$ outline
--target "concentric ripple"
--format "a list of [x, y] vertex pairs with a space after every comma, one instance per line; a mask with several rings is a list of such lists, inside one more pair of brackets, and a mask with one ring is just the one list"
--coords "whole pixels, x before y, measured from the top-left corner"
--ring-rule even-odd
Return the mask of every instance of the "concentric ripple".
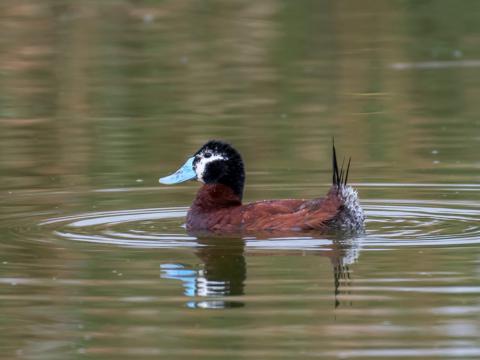
[[[362, 200], [367, 217], [366, 232], [355, 240], [362, 242], [362, 248], [375, 250], [406, 246], [440, 246], [480, 244], [480, 204], [467, 201], [444, 201], [392, 200]], [[196, 237], [188, 235], [183, 225], [187, 207], [178, 208], [157, 208], [87, 213], [45, 220], [40, 225], [48, 228], [60, 239], [130, 247], [157, 248], [197, 247], [204, 246], [197, 241]], [[255, 249], [320, 250], [331, 245], [333, 240], [328, 237], [322, 238], [300, 233], [296, 236], [280, 237], [276, 234], [274, 238], [260, 239], [245, 237], [246, 246]]]

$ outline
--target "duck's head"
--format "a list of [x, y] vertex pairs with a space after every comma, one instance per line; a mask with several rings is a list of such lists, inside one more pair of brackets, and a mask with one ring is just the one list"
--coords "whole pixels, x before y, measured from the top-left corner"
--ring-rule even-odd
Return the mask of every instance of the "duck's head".
[[187, 160], [183, 166], [174, 173], [168, 176], [160, 178], [159, 182], [163, 184], [175, 184], [194, 179], [206, 184], [222, 184], [231, 188], [236, 195], [242, 199], [245, 176], [243, 161], [240, 154], [229, 144], [221, 141], [211, 140], [204, 145], [191, 157]]

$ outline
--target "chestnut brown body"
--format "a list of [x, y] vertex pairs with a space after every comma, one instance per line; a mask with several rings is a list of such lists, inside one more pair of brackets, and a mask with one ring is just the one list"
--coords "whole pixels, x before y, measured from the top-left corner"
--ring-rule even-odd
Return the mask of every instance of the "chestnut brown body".
[[192, 232], [201, 230], [230, 232], [235, 231], [250, 232], [270, 230], [274, 231], [287, 231], [326, 230], [330, 228], [332, 223], [342, 213], [342, 199], [335, 187], [330, 190], [325, 198], [321, 198], [309, 200], [266, 200], [242, 205], [240, 198], [227, 186], [220, 184], [205, 184], [199, 191], [187, 215], [187, 229]]

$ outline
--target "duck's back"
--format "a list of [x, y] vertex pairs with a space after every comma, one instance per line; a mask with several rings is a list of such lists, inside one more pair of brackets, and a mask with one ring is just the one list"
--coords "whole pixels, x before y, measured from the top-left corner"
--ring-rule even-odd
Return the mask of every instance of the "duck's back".
[[326, 207], [327, 203], [325, 199], [316, 199], [312, 200], [275, 200], [252, 203], [244, 206], [242, 226], [244, 230], [248, 231], [263, 230], [304, 230], [319, 229], [323, 227], [325, 222], [332, 217], [332, 214], [336, 212], [336, 206], [333, 205]]
[[364, 216], [359, 204], [356, 192], [350, 186], [342, 186], [339, 188], [333, 185], [326, 197], [309, 200], [275, 200], [258, 202], [245, 205], [242, 214], [242, 229], [247, 231], [266, 230], [292, 231], [319, 230], [330, 230], [339, 229], [350, 230], [359, 229], [363, 226]]

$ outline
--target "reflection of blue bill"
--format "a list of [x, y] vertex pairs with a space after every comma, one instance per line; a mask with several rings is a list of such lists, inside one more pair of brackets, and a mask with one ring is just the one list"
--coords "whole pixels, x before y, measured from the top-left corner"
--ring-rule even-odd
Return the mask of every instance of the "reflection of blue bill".
[[182, 281], [184, 289], [184, 294], [191, 297], [195, 296], [197, 272], [193, 270], [185, 269], [183, 265], [179, 264], [160, 264], [161, 272], [161, 277], [167, 279], [173, 279]]

